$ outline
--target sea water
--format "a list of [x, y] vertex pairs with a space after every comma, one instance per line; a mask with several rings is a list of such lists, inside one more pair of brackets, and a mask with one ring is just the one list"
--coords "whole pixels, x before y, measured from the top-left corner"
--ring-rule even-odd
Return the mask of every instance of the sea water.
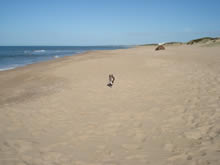
[[125, 49], [129, 47], [130, 46], [0, 46], [0, 71], [12, 69], [30, 64], [36, 63], [38, 62], [45, 61], [49, 60], [66, 56], [70, 56], [82, 53], [87, 51], [94, 50], [108, 50], [121, 49]]

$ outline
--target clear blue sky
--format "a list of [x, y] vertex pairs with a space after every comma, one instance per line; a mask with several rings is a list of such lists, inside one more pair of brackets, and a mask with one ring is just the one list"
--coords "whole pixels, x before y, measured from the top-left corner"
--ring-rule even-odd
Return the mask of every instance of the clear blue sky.
[[0, 0], [0, 45], [102, 45], [135, 44], [154, 43], [172, 41], [185, 41], [199, 37], [210, 36], [220, 36], [220, 0]]

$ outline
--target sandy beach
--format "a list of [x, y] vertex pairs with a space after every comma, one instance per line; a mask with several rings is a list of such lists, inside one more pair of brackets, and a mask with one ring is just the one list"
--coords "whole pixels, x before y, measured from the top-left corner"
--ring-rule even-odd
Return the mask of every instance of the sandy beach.
[[[220, 46], [208, 47], [196, 45], [180, 45], [178, 46], [166, 46], [166, 50], [156, 51], [154, 46], [143, 46], [127, 49], [93, 51], [78, 55], [30, 65], [25, 67], [0, 72], [0, 165], [7, 165], [141, 165], [220, 165]], [[116, 79], [112, 88], [107, 87], [108, 77], [112, 72]]]

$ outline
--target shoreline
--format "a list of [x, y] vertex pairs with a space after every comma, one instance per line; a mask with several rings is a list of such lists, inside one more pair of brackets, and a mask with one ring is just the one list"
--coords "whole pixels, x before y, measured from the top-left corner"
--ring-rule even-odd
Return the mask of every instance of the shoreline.
[[[0, 72], [11, 70], [17, 69], [18, 68], [22, 68], [30, 65], [39, 63], [43, 62], [47, 62], [52, 60], [52, 61], [57, 59], [74, 56], [80, 55], [88, 52], [93, 51], [112, 50], [123, 49], [121, 48], [117, 48], [115, 49], [110, 49], [94, 50], [81, 50], [83, 51], [79, 53], [75, 53], [71, 55], [67, 55], [69, 54], [65, 55], [65, 54], [60, 57], [57, 57], [57, 55], [54, 55], [52, 59], [50, 59], [34, 62], [32, 63], [22, 64], [19, 66], [20, 65], [13, 67], [7, 67], [0, 69]], [[133, 47], [131, 46], [124, 46], [123, 50], [124, 49], [128, 49]], [[42, 47], [40, 46], [30, 46], [31, 47]], [[55, 47], [53, 46], [42, 46], [45, 47]], [[74, 46], [77, 47], [82, 47], [82, 48], [85, 46]], [[91, 47], [99, 47], [99, 46], [88, 46]], [[23, 46], [16, 46], [17, 47], [24, 47]], [[68, 46], [64, 46], [65, 47], [70, 47]], [[16, 47], [15, 46], [10, 46], [13, 47]], [[105, 46], [101, 46], [100, 47], [104, 47]], [[29, 47], [27, 46], [24, 46], [26, 47]], [[62, 46], [60, 46], [60, 47], [64, 47]], [[7, 46], [2, 46], [5, 47]], [[40, 49], [39, 51], [41, 51]], [[16, 63], [15, 65], [17, 65]]]
[[26, 68], [33, 66], [31, 65], [35, 65], [43, 63], [54, 62], [58, 62], [56, 61], [63, 59], [64, 58], [80, 55], [85, 53], [87, 52], [83, 52], [83, 53], [74, 54], [69, 56], [65, 56], [57, 58], [55, 58], [48, 60], [36, 62], [35, 63], [25, 64], [21, 66], [15, 67], [13, 69], [13, 67], [9, 69], [3, 69], [1, 70], [0, 68], [0, 74], [2, 72], [15, 70], [18, 69], [22, 69], [28, 67]]

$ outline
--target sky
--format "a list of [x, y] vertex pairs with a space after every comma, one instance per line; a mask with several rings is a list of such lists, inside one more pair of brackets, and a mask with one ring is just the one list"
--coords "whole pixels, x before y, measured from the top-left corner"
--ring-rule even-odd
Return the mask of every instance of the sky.
[[186, 41], [197, 38], [209, 36], [212, 37], [220, 37], [220, 0], [0, 0], [0, 45], [4, 46], [8, 45], [17, 46], [31, 45], [64, 46], [112, 45], [133, 45], [149, 43], [155, 43], [177, 41]]

